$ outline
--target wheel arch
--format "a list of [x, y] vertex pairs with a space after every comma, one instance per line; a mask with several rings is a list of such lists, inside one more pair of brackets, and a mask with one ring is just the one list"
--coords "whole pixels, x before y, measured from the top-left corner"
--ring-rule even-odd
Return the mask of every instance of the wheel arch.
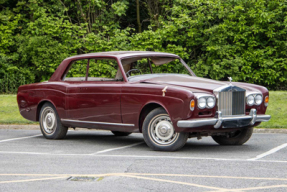
[[43, 100], [39, 102], [37, 106], [36, 115], [36, 121], [39, 121], [41, 108], [42, 108], [45, 103], [49, 103], [53, 105], [56, 110], [56, 107], [54, 103], [52, 101], [48, 100]]
[[146, 104], [145, 104], [143, 108], [141, 110], [138, 123], [139, 128], [139, 132], [142, 132], [142, 127], [145, 117], [153, 110], [160, 107], [162, 108], [169, 114], [167, 109], [160, 103], [154, 102], [150, 102]]

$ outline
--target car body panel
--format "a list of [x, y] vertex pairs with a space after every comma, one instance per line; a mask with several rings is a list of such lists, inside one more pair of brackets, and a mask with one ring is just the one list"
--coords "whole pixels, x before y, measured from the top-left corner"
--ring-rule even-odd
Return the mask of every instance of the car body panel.
[[79, 120], [84, 121], [97, 121], [101, 122], [122, 123], [121, 117], [120, 106], [120, 98], [122, 83], [120, 82], [96, 82], [98, 83], [90, 82], [69, 82], [67, 88], [66, 100], [67, 102], [67, 119]]
[[[200, 109], [197, 107], [196, 94], [202, 93], [216, 97], [214, 90], [231, 83], [192, 76], [173, 74], [166, 75], [158, 74], [154, 74], [149, 77], [145, 76], [137, 77], [129, 80], [126, 76], [120, 59], [139, 56], [144, 57], [154, 56], [165, 57], [173, 57], [182, 60], [176, 55], [167, 53], [143, 52], [110, 52], [87, 54], [71, 57], [66, 59], [61, 63], [48, 82], [37, 83], [33, 84], [20, 86], [18, 92], [17, 99], [21, 115], [28, 120], [39, 121], [39, 113], [43, 102], [49, 102], [53, 104], [64, 125], [71, 127], [81, 127], [106, 129], [116, 131], [136, 132], [140, 131], [140, 115], [145, 106], [151, 104], [155, 104], [164, 108], [170, 117], [176, 132], [198, 132], [213, 131], [217, 132], [230, 130], [215, 129], [211, 126], [188, 128], [181, 128], [176, 125], [179, 120], [186, 120], [202, 118], [210, 118], [216, 116], [216, 107], [209, 109]], [[107, 58], [117, 60], [119, 68], [123, 76], [123, 81], [106, 82], [72, 81], [63, 81], [62, 79], [68, 67], [73, 61], [81, 59], [90, 59], [94, 58]], [[261, 93], [263, 98], [269, 94], [267, 89], [261, 86], [247, 83], [232, 82], [232, 85], [240, 87], [246, 90], [246, 95], [254, 93]], [[246, 104], [246, 115], [249, 115], [250, 110], [255, 108], [258, 114], [265, 114], [267, 108], [262, 101], [261, 105], [251, 107]], [[190, 110], [190, 101], [195, 99], [195, 106], [194, 111]], [[259, 125], [257, 122], [254, 126]]]

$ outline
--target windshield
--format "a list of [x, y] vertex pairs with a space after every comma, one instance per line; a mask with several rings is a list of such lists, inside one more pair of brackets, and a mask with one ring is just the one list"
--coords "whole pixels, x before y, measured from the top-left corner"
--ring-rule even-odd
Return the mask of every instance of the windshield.
[[151, 57], [147, 58], [132, 58], [124, 59], [122, 60], [122, 64], [129, 81], [140, 80], [168, 74], [176, 74], [193, 75], [181, 62], [181, 60], [177, 58], [165, 57]]

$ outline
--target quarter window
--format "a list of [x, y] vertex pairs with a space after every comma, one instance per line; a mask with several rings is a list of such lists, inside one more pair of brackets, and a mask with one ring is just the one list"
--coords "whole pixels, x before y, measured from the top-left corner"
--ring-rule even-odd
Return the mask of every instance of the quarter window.
[[82, 60], [78, 60], [73, 62], [69, 67], [65, 77], [64, 76], [64, 81], [85, 81], [86, 76], [87, 66], [88, 60], [86, 59]]
[[121, 73], [120, 72], [119, 68], [118, 70], [118, 65], [116, 60], [112, 59], [90, 59], [89, 64], [89, 70], [88, 77], [88, 81], [114, 81], [121, 80], [121, 79], [117, 74]]

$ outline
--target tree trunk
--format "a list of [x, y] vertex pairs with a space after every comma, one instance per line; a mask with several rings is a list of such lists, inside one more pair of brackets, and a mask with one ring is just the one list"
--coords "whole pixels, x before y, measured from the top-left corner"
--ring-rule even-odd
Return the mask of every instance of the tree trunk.
[[138, 28], [138, 32], [141, 33], [142, 32], [141, 29], [140, 15], [139, 4], [139, 0], [136, 0], [137, 12], [137, 18]]

